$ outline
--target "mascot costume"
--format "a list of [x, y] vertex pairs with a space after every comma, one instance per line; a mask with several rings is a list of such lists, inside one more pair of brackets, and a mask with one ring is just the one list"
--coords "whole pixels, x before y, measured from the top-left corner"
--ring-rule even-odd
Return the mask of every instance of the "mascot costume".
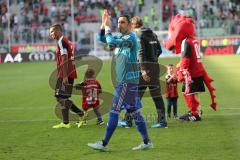
[[186, 114], [179, 117], [179, 120], [184, 121], [201, 121], [201, 117], [202, 113], [198, 93], [205, 92], [204, 84], [206, 85], [210, 93], [212, 102], [211, 106], [216, 112], [217, 106], [215, 101], [215, 97], [216, 97], [214, 93], [215, 89], [211, 84], [213, 80], [207, 73], [202, 63], [200, 52], [199, 44], [195, 37], [194, 20], [186, 15], [179, 14], [171, 18], [169, 25], [169, 32], [168, 30], [169, 35], [168, 39], [163, 42], [166, 49], [170, 50], [175, 49], [176, 55], [181, 53], [181, 57], [180, 61], [177, 65], [177, 73], [179, 82], [183, 82], [183, 86], [182, 90], [185, 101], [190, 111], [190, 112]]

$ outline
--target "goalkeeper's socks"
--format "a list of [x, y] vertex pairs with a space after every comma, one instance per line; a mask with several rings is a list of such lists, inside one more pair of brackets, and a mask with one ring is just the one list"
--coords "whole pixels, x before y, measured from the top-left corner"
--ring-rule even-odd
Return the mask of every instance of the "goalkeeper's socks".
[[109, 141], [117, 126], [118, 122], [119, 114], [114, 113], [110, 112], [109, 116], [109, 120], [107, 124], [106, 132], [105, 133], [105, 137], [103, 141], [103, 146], [106, 146], [107, 145]]
[[147, 139], [143, 139], [144, 144], [148, 144], [150, 142], [149, 138], [145, 138]]
[[140, 133], [145, 144], [147, 144], [149, 142], [149, 138], [147, 130], [145, 121], [141, 113], [142, 112], [137, 112], [133, 114], [134, 122], [135, 120], [136, 127]]

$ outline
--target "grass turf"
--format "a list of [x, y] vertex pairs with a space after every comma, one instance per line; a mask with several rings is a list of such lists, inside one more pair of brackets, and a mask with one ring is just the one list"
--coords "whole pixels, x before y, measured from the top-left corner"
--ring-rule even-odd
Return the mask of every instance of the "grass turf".
[[[105, 126], [95, 126], [95, 120], [89, 121], [86, 127], [79, 129], [75, 126], [69, 129], [52, 129], [52, 126], [60, 121], [55, 116], [54, 110], [56, 103], [53, 96], [54, 92], [49, 86], [48, 79], [51, 73], [55, 68], [55, 62], [24, 63], [4, 64], [0, 64], [0, 159], [7, 160], [17, 159], [18, 160], [40, 160], [47, 159], [51, 160], [74, 159], [84, 159], [93, 160], [97, 159], [108, 160], [112, 159], [117, 160], [127, 159], [128, 160], [144, 160], [148, 159], [155, 160], [159, 159], [164, 160], [174, 159], [179, 160], [234, 160], [239, 159], [240, 155], [240, 129], [239, 125], [240, 107], [239, 108], [240, 100], [239, 96], [240, 86], [240, 69], [240, 56], [209, 56], [204, 58], [204, 63], [209, 73], [215, 80], [214, 85], [217, 89], [216, 93], [219, 110], [215, 112], [208, 107], [210, 100], [209, 94], [205, 93], [201, 95], [201, 102], [204, 110], [203, 121], [195, 123], [183, 123], [170, 119], [168, 129], [149, 129], [149, 133], [155, 149], [135, 152], [130, 149], [141, 142], [141, 138], [134, 127], [129, 129], [122, 128], [118, 128], [112, 138], [108, 147], [110, 151], [105, 153], [92, 150], [85, 145], [89, 142], [94, 142], [102, 138], [105, 130]], [[111, 93], [113, 89], [111, 82], [110, 69], [111, 65], [109, 61], [106, 61], [97, 79], [102, 83], [103, 90]], [[144, 116], [155, 113], [155, 108], [150, 98], [143, 98], [143, 110]], [[179, 114], [183, 114], [187, 111], [182, 96], [180, 96], [178, 103]], [[169, 63], [177, 64], [178, 58], [167, 58], [165, 59], [160, 59], [160, 63], [165, 65]], [[79, 79], [75, 82], [80, 82], [82, 79], [82, 74], [86, 67], [78, 68]], [[73, 100], [80, 106], [80, 96], [73, 96]], [[154, 122], [148, 120], [148, 127]], [[107, 121], [107, 114], [103, 117]], [[178, 86], [180, 91], [181, 85]]]

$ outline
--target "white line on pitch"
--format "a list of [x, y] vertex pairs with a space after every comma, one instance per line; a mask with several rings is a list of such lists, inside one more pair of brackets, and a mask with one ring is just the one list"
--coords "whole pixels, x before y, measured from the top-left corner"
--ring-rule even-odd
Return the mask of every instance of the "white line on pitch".
[[[23, 107], [19, 107], [18, 109], [18, 107], [4, 108], [0, 108], [0, 111], [15, 110], [41, 110], [54, 109], [55, 107], [54, 106], [52, 107], [48, 106], [50, 107], [27, 107], [29, 108], [25, 107], [27, 108]], [[239, 108], [219, 108], [219, 110], [240, 110], [240, 106]]]
[[[6, 123], [11, 122], [9, 123], [24, 122], [40, 122], [55, 121], [59, 121], [59, 119], [40, 119], [38, 120], [0, 120], [0, 123]], [[204, 114], [204, 116], [224, 116], [222, 117], [227, 116], [233, 116], [240, 115], [240, 113], [221, 113], [223, 114], [219, 113], [221, 114]]]
[[221, 110], [240, 110], [240, 108], [220, 108], [222, 109], [218, 109]]
[[14, 110], [41, 110], [54, 109], [54, 107], [37, 107], [25, 108], [23, 107], [19, 108], [15, 107], [17, 108], [0, 108], [0, 111], [6, 111], [11, 110], [9, 111]]
[[54, 121], [58, 121], [58, 119], [41, 119], [37, 120], [0, 120], [0, 123], [13, 122], [41, 122]]

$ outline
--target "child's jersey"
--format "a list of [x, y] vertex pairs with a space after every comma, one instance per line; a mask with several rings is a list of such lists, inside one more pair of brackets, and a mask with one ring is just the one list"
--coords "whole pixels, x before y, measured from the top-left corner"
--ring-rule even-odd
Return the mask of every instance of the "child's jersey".
[[170, 80], [170, 82], [168, 82], [168, 80], [170, 77], [168, 74], [166, 77], [167, 90], [166, 94], [167, 92], [166, 96], [167, 98], [171, 98], [178, 97], [178, 89], [177, 84], [178, 82], [177, 77]]
[[101, 87], [100, 83], [96, 80], [92, 79], [88, 80], [85, 80], [85, 81], [81, 83], [82, 89], [82, 107], [83, 109], [87, 109], [97, 107], [99, 106], [99, 93], [103, 92], [101, 91]]

